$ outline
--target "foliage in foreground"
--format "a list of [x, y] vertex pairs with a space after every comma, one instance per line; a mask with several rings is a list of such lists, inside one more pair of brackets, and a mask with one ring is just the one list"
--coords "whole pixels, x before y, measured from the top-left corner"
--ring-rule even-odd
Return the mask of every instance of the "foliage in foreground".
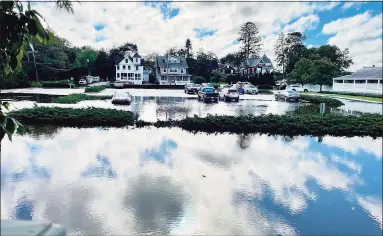
[[262, 133], [286, 135], [322, 135], [345, 136], [360, 136], [383, 137], [383, 116], [379, 114], [366, 114], [358, 116], [349, 116], [328, 114], [323, 116], [319, 115], [273, 115], [254, 116], [251, 115], [234, 117], [235, 116], [210, 116], [203, 118], [195, 117], [177, 121], [158, 121], [154, 123], [142, 121], [137, 121], [136, 124], [139, 127], [149, 126], [162, 127], [180, 127], [189, 131], [201, 131], [211, 133], [221, 132], [244, 133], [253, 133], [257, 132]]
[[7, 116], [17, 119], [21, 122], [26, 125], [38, 124], [66, 126], [73, 127], [88, 127], [95, 126], [116, 127], [120, 127], [134, 124], [134, 117], [132, 112], [114, 109], [94, 108], [70, 108], [48, 107], [37, 107], [35, 108], [27, 108], [9, 112]]
[[87, 87], [85, 88], [85, 92], [99, 92], [105, 89], [107, 87], [103, 85], [99, 85], [101, 86], [93, 86]]
[[109, 99], [112, 97], [110, 96], [93, 96], [85, 94], [73, 94], [65, 96], [55, 98], [51, 100], [51, 103], [55, 103], [70, 104], [74, 104], [81, 101], [90, 100], [102, 100]]
[[333, 107], [338, 107], [344, 105], [344, 103], [336, 99], [322, 96], [315, 96], [301, 94], [300, 97], [301, 100], [304, 100], [313, 104], [319, 105], [321, 103], [326, 103], [326, 106]]

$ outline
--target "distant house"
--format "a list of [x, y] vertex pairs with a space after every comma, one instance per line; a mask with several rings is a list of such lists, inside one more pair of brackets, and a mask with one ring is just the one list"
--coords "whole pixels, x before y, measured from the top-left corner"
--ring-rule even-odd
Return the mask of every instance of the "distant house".
[[233, 66], [229, 63], [225, 63], [223, 64], [219, 64], [217, 69], [215, 70], [213, 70], [213, 72], [217, 72], [216, 71], [224, 75], [228, 75], [236, 73], [236, 70], [234, 66]]
[[274, 68], [270, 59], [264, 54], [262, 57], [258, 58], [249, 58], [244, 62], [242, 63], [241, 70], [241, 74], [245, 76], [253, 76], [259, 73], [265, 74], [266, 73], [270, 73], [274, 71]]
[[132, 56], [127, 53], [124, 57], [116, 66], [116, 81], [121, 81], [125, 84], [143, 84], [144, 81], [149, 81], [149, 76], [148, 69], [143, 65], [144, 61], [138, 53], [134, 53]]
[[156, 79], [160, 85], [182, 85], [190, 83], [190, 79], [191, 75], [188, 72], [188, 66], [185, 57], [173, 56], [157, 56], [155, 61], [156, 75]]
[[333, 84], [332, 91], [345, 92], [368, 93], [373, 93], [382, 94], [382, 67], [378, 67], [372, 66], [374, 67], [364, 67], [352, 74], [339, 77], [333, 78]]

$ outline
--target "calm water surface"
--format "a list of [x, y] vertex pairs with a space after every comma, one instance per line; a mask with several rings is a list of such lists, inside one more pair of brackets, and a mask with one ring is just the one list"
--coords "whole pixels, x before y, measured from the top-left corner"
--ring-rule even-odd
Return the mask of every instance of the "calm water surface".
[[193, 134], [177, 129], [86, 129], [35, 127], [32, 133], [23, 137], [15, 136], [12, 142], [5, 138], [2, 143], [1, 164], [1, 218], [18, 219], [49, 220], [63, 225], [71, 235], [117, 235], [138, 234], [161, 235], [194, 235], [198, 234], [219, 235], [273, 235], [277, 234], [306, 235], [381, 235], [382, 223], [382, 139], [318, 137], [289, 137], [258, 135], [241, 135], [223, 134], [217, 135]]

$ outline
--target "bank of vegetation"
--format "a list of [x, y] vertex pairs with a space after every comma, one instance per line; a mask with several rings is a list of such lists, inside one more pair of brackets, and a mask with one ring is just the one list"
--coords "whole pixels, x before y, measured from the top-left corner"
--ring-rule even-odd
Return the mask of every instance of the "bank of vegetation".
[[256, 116], [251, 115], [241, 116], [209, 116], [204, 118], [196, 117], [188, 118], [177, 121], [160, 121], [154, 122], [138, 121], [134, 122], [134, 116], [132, 112], [113, 109], [93, 108], [78, 108], [38, 107], [36, 108], [28, 108], [10, 112], [9, 116], [18, 120], [22, 123], [28, 125], [41, 124], [77, 127], [90, 127], [94, 126], [113, 127], [119, 127], [133, 125], [140, 127], [154, 126], [155, 127], [179, 127], [187, 131], [198, 132], [198, 131], [210, 133], [224, 132], [239, 133], [262, 133], [280, 135], [317, 135], [321, 136], [325, 135], [342, 136], [360, 136], [383, 137], [383, 116], [379, 114], [364, 114], [356, 116], [351, 116], [335, 114], [324, 114], [326, 115], [312, 114], [266, 115]]
[[326, 94], [343, 95], [354, 96], [365, 97], [382, 98], [383, 98], [383, 94], [364, 93], [347, 92], [343, 92], [327, 91], [323, 91], [319, 93]]
[[334, 107], [339, 107], [343, 105], [344, 105], [344, 103], [336, 99], [322, 96], [309, 95], [301, 94], [300, 97], [300, 99], [308, 102], [312, 104], [319, 105], [320, 103], [324, 103], [327, 105], [325, 106]]
[[28, 108], [9, 112], [8, 116], [18, 120], [24, 125], [31, 125], [38, 124], [53, 125], [73, 127], [93, 127], [97, 126], [108, 127], [121, 127], [134, 124], [134, 117], [132, 112], [114, 109], [94, 108], [71, 108], [49, 107], [37, 107], [35, 108]]
[[84, 94], [72, 94], [70, 95], [62, 96], [54, 98], [49, 101], [52, 103], [71, 104], [79, 103], [77, 102], [88, 100], [102, 100], [111, 99], [112, 96], [106, 96], [108, 95], [102, 96], [98, 96], [100, 95], [95, 96]]
[[102, 85], [98, 86], [94, 86], [86, 87], [85, 90], [86, 93], [100, 92], [104, 90], [105, 88], [106, 90], [106, 86]]

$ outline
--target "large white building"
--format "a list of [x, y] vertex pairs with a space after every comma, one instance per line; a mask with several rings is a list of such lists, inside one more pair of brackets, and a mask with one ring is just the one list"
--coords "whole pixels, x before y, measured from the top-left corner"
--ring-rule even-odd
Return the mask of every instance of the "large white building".
[[343, 92], [367, 93], [382, 94], [382, 67], [378, 67], [372, 66], [374, 67], [364, 67], [353, 74], [339, 77], [333, 78], [333, 84], [332, 91]]
[[185, 57], [171, 56], [157, 56], [155, 61], [156, 73], [156, 78], [160, 85], [184, 85], [190, 83], [190, 79], [191, 75], [188, 72], [188, 66]]
[[149, 80], [149, 72], [148, 74], [149, 69], [144, 67], [143, 63], [145, 62], [143, 60], [138, 53], [134, 53], [133, 57], [128, 54], [126, 54], [119, 64], [116, 65], [116, 81], [121, 81], [125, 84], [143, 84], [143, 82], [148, 82]]

